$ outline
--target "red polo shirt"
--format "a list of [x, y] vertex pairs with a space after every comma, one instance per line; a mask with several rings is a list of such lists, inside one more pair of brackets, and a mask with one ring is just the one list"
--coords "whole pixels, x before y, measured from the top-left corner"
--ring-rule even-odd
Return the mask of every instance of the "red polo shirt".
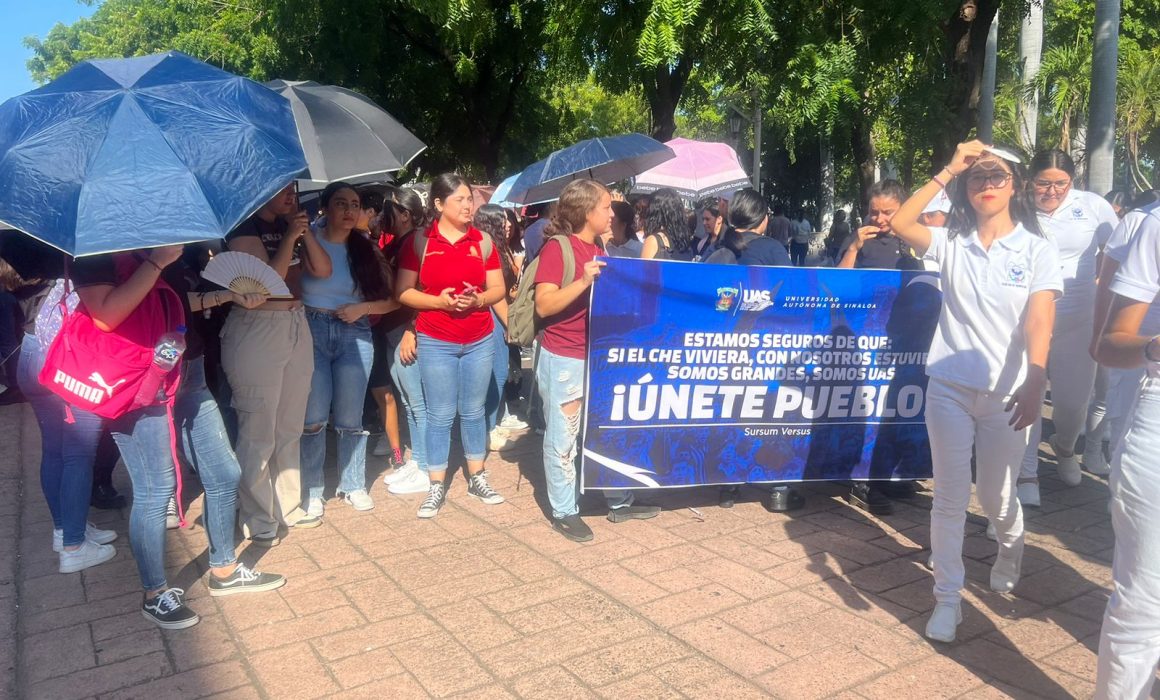
[[[418, 272], [418, 289], [428, 294], [439, 295], [444, 289], [451, 288], [460, 294], [466, 285], [472, 285], [482, 292], [486, 287], [486, 271], [501, 269], [494, 245], [488, 260], [481, 260], [483, 233], [473, 227], [469, 227], [467, 233], [455, 243], [449, 241], [439, 232], [437, 220], [426, 232], [415, 234], [426, 236], [428, 240], [424, 259], [421, 265], [415, 250], [415, 245], [409, 240], [402, 248], [399, 268]], [[460, 344], [476, 342], [492, 332], [494, 324], [490, 308], [480, 308], [462, 312], [451, 312], [439, 310], [419, 310], [416, 322], [416, 330], [438, 340]]]

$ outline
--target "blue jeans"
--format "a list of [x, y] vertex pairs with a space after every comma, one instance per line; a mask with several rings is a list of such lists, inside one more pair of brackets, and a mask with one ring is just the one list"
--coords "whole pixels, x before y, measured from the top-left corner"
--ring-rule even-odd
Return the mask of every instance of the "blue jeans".
[[238, 486], [241, 476], [241, 468], [229, 441], [225, 425], [218, 405], [206, 384], [203, 357], [183, 362], [181, 383], [174, 409], [174, 418], [184, 456], [199, 476], [205, 492], [205, 512], [204, 519], [209, 545], [209, 566], [214, 567], [225, 567], [235, 562], [235, 529]]
[[[176, 471], [171, 450], [171, 428], [166, 408], [162, 406], [151, 406], [133, 411], [109, 422], [110, 431], [119, 448], [132, 482], [133, 496], [129, 528], [131, 546], [144, 590], [151, 591], [167, 587], [165, 573], [166, 512], [169, 499], [175, 495]], [[87, 412], [73, 408], [78, 420]]]
[[494, 325], [491, 337], [495, 347], [493, 362], [491, 382], [488, 388], [486, 402], [486, 426], [489, 432], [495, 428], [503, 412], [502, 408], [504, 403], [505, 387], [509, 372], [509, 356], [508, 347], [505, 336], [505, 329], [493, 312], [493, 319]]
[[411, 459], [415, 461], [421, 470], [429, 471], [426, 456], [427, 410], [423, 390], [422, 375], [417, 361], [406, 366], [399, 357], [399, 346], [390, 349], [392, 360], [390, 372], [402, 403], [411, 443]]
[[74, 423], [66, 422], [66, 402], [40, 385], [38, 378], [45, 358], [34, 335], [26, 335], [22, 341], [18, 381], [19, 387], [31, 404], [41, 433], [42, 453], [40, 474], [42, 490], [51, 513], [55, 529], [63, 529], [63, 544], [68, 548], [84, 543], [87, 518], [92, 490], [93, 467], [104, 424], [99, 416], [74, 409]]
[[366, 443], [368, 434], [363, 428], [363, 409], [374, 353], [370, 322], [364, 318], [350, 325], [330, 314], [307, 310], [307, 320], [313, 340], [314, 365], [301, 445], [301, 478], [306, 500], [323, 498], [326, 442], [325, 426], [329, 417], [333, 416], [338, 442], [337, 464], [340, 473], [339, 494], [366, 489]]
[[451, 428], [458, 412], [465, 458], [470, 461], [482, 461], [486, 458], [487, 434], [485, 403], [489, 384], [491, 380], [495, 347], [494, 339], [490, 334], [479, 340], [468, 344], [451, 343], [438, 340], [424, 334], [418, 334], [418, 360], [428, 412], [426, 451], [429, 472], [442, 472], [447, 469], [450, 447]]
[[[579, 514], [578, 495], [580, 482], [577, 470], [583, 413], [583, 405], [577, 405], [574, 414], [564, 414], [563, 405], [582, 400], [585, 386], [585, 361], [554, 354], [540, 345], [535, 368], [539, 393], [542, 399], [546, 425], [543, 446], [543, 458], [548, 496], [556, 520]], [[633, 492], [625, 490], [607, 490], [604, 494], [610, 508], [622, 508], [631, 505], [634, 499]]]

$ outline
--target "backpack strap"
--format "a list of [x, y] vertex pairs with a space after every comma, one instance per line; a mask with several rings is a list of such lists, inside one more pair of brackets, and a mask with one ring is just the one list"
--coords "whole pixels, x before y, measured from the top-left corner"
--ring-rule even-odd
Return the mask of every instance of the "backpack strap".
[[552, 240], [556, 241], [561, 249], [562, 265], [562, 282], [560, 286], [562, 288], [573, 282], [575, 277], [575, 254], [570, 242], [566, 242], [561, 238], [557, 237]]

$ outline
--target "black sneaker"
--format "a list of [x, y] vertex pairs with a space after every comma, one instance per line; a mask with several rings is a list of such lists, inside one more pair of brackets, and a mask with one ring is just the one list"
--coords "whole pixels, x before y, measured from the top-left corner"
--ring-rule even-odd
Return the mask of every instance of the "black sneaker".
[[587, 542], [592, 540], [594, 536], [592, 531], [588, 525], [586, 525], [578, 514], [574, 514], [561, 519], [553, 519], [553, 528], [569, 540], [576, 542]]
[[764, 506], [769, 512], [783, 513], [802, 508], [805, 504], [805, 498], [797, 489], [786, 486], [775, 486], [769, 493], [764, 502]]
[[740, 486], [724, 486], [720, 488], [719, 497], [719, 506], [726, 509], [734, 507], [736, 501], [740, 495]]
[[121, 509], [126, 506], [126, 500], [124, 496], [118, 493], [112, 485], [94, 485], [92, 491], [90, 503], [91, 507], [103, 510], [112, 510]]
[[476, 474], [470, 476], [468, 480], [468, 494], [480, 500], [487, 505], [496, 505], [504, 502], [504, 497], [492, 489], [488, 482], [486, 469]]
[[909, 500], [914, 498], [916, 494], [916, 483], [913, 481], [880, 481], [874, 483], [874, 490], [879, 491], [888, 498], [894, 500]]
[[428, 519], [433, 518], [437, 515], [445, 501], [446, 495], [446, 489], [444, 483], [437, 481], [432, 481], [430, 484], [427, 497], [420, 506], [417, 512], [417, 517], [424, 519]]
[[847, 502], [874, 515], [889, 515], [893, 513], [893, 502], [883, 493], [868, 482], [856, 482], [846, 497]]
[[142, 611], [143, 616], [161, 628], [174, 630], [188, 628], [198, 624], [201, 618], [191, 609], [185, 605], [182, 597], [186, 591], [179, 588], [169, 588], [151, 600], [147, 599], [143, 604]]
[[658, 506], [640, 504], [610, 509], [607, 518], [610, 522], [617, 523], [632, 520], [637, 520], [650, 519], [656, 517], [662, 509]]
[[215, 597], [243, 593], [264, 592], [282, 587], [286, 581], [285, 577], [275, 574], [262, 573], [250, 569], [240, 562], [232, 574], [225, 578], [220, 578], [210, 573], [208, 587], [210, 595]]

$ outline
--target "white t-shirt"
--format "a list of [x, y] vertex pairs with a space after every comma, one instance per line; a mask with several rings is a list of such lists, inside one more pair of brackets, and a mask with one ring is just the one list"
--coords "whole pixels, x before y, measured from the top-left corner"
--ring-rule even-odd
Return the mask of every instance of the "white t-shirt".
[[[1105, 255], [1110, 259], [1115, 261], [1122, 267], [1129, 254], [1130, 248], [1141, 225], [1150, 219], [1154, 221], [1160, 217], [1160, 202], [1146, 207], [1130, 211], [1119, 224], [1108, 241], [1104, 249]], [[1153, 303], [1141, 324], [1140, 335], [1153, 335], [1160, 334], [1160, 305]]]
[[[1132, 213], [1144, 214], [1139, 221], [1124, 259], [1110, 287], [1111, 291], [1118, 295], [1139, 302], [1150, 303], [1155, 308], [1157, 295], [1160, 291], [1160, 208], [1154, 205]], [[1160, 376], [1160, 363], [1149, 363], [1148, 372], [1151, 377]], [[1140, 335], [1148, 335], [1142, 324]]]
[[1056, 248], [1046, 240], [1017, 225], [1012, 233], [994, 241], [988, 251], [983, 248], [975, 232], [950, 238], [945, 228], [931, 228], [931, 245], [923, 258], [937, 263], [942, 280], [943, 307], [928, 357], [927, 373], [930, 377], [1005, 396], [1013, 393], [1024, 381], [1027, 369], [1023, 321], [1030, 296], [1038, 291], [1053, 290], [1062, 294], [1063, 286]]
[[1064, 296], [1057, 305], [1057, 314], [1063, 315], [1080, 310], [1086, 311], [1092, 307], [1096, 290], [1098, 251], [1105, 245], [1119, 221], [1113, 208], [1102, 197], [1090, 192], [1072, 189], [1052, 214], [1038, 212], [1038, 223], [1046, 238], [1056, 246], [1065, 288]]

